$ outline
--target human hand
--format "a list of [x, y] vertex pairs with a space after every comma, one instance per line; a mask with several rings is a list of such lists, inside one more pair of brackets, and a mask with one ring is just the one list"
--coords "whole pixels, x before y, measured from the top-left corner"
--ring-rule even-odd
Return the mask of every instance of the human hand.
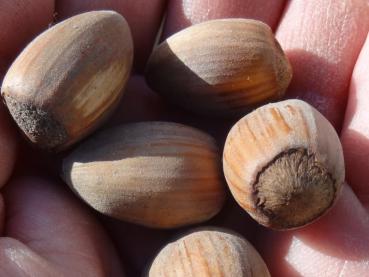
[[[287, 98], [298, 97], [309, 102], [320, 110], [341, 133], [347, 167], [347, 183], [340, 199], [331, 212], [315, 223], [300, 230], [285, 232], [274, 232], [258, 226], [230, 199], [220, 214], [205, 225], [223, 226], [238, 231], [256, 246], [266, 261], [273, 276], [364, 276], [368, 273], [369, 233], [369, 188], [366, 182], [369, 150], [368, 131], [364, 121], [369, 119], [369, 112], [365, 92], [369, 90], [368, 72], [369, 42], [367, 35], [369, 27], [369, 8], [367, 0], [323, 1], [292, 1], [285, 7], [284, 1], [220, 0], [207, 1], [201, 0], [173, 0], [169, 3], [166, 23], [164, 27], [164, 37], [184, 27], [205, 20], [222, 17], [245, 17], [263, 20], [276, 30], [276, 35], [292, 64], [294, 76], [287, 94]], [[164, 10], [164, 1], [127, 1], [123, 3], [116, 1], [94, 1], [60, 0], [55, 4], [60, 20], [73, 14], [96, 8], [108, 8], [117, 10], [127, 17], [132, 29], [136, 47], [135, 76], [131, 79], [121, 105], [109, 124], [132, 121], [165, 119], [189, 124], [203, 129], [216, 136], [221, 146], [231, 123], [227, 121], [221, 123], [195, 117], [169, 107], [147, 88], [140, 74], [152, 44]], [[43, 181], [28, 178], [13, 181], [6, 186], [5, 201], [8, 213], [12, 211], [12, 203], [23, 203], [19, 209], [27, 216], [14, 215], [20, 226], [27, 226], [27, 219], [41, 218], [39, 209], [27, 209], [27, 201], [38, 203], [38, 197], [50, 205], [58, 199], [61, 205], [54, 209], [46, 209], [41, 215], [50, 222], [57, 220], [63, 227], [83, 221], [94, 222], [80, 204], [71, 205], [69, 201], [75, 203], [73, 197], [60, 186]], [[32, 2], [38, 9], [18, 5], [0, 7], [0, 14], [7, 9], [8, 19], [2, 16], [7, 31], [0, 32], [0, 38], [7, 43], [0, 45], [0, 67], [6, 68], [15, 55], [14, 49], [21, 49], [32, 36], [43, 30], [52, 19], [53, 1], [40, 0]], [[137, 275], [155, 252], [167, 242], [176, 231], [157, 231], [102, 218], [122, 256], [129, 276]], [[47, 225], [43, 230], [33, 226], [28, 230], [22, 227], [25, 238], [11, 231], [11, 216], [7, 215], [5, 223], [5, 234], [23, 242], [41, 256], [49, 255], [45, 248], [60, 253], [64, 249], [46, 231], [53, 230], [54, 223]], [[0, 122], [0, 157], [4, 157], [1, 161], [0, 180], [5, 183], [15, 158], [15, 137], [5, 113]], [[100, 243], [93, 232], [82, 226], [80, 233], [70, 230], [56, 233], [64, 241], [70, 241], [72, 245], [81, 240], [89, 246], [84, 249], [98, 245], [109, 249], [109, 243]], [[17, 173], [44, 176], [45, 163], [29, 168], [30, 164], [26, 162], [30, 152], [23, 146]], [[73, 268], [73, 262], [81, 259], [71, 254], [62, 266], [51, 259], [55, 271], [67, 266]], [[27, 243], [47, 234], [41, 249]], [[90, 264], [104, 264], [97, 254]], [[6, 264], [17, 270], [19, 263], [9, 260]], [[60, 212], [69, 205], [73, 207], [68, 215]], [[28, 271], [38, 269], [38, 263]], [[79, 267], [82, 273], [89, 267]], [[78, 216], [73, 221], [70, 214]], [[12, 1], [19, 4], [28, 1]], [[19, 17], [8, 17], [16, 13]], [[55, 196], [48, 197], [48, 191]], [[82, 259], [79, 265], [85, 265]], [[82, 253], [91, 254], [90, 250]]]
[[[0, 201], [0, 276], [123, 276], [122, 267], [115, 249], [95, 217], [57, 178], [57, 158], [47, 154], [42, 154], [32, 149], [20, 139], [15, 127], [2, 103], [0, 109], [0, 187], [7, 185], [2, 190]], [[0, 33], [0, 83], [7, 69], [16, 56], [32, 38], [47, 28], [54, 19], [55, 4], [53, 0], [17, 0], [15, 1], [0, 1], [0, 24], [2, 25]], [[136, 40], [141, 45], [150, 44], [150, 35], [154, 35], [155, 31], [150, 34], [150, 28], [145, 26], [153, 22], [142, 20], [140, 32], [136, 32]], [[146, 51], [138, 52], [143, 56], [149, 54], [149, 46]], [[136, 7], [135, 1], [131, 1], [130, 8]], [[13, 178], [9, 180], [13, 170]], [[60, 12], [60, 18], [64, 17]], [[17, 164], [15, 164], [17, 154]]]

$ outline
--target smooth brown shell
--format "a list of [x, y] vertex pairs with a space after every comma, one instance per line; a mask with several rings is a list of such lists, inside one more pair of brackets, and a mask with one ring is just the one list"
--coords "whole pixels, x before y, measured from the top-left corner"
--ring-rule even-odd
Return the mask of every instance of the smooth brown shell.
[[190, 27], [172, 36], [159, 45], [153, 52], [148, 63], [145, 76], [148, 83], [155, 91], [164, 96], [176, 104], [194, 112], [211, 116], [238, 115], [243, 115], [255, 106], [281, 98], [290, 82], [293, 74], [288, 60], [274, 36], [269, 26], [259, 21], [248, 19], [220, 19], [202, 23]]
[[149, 277], [226, 277], [270, 277], [268, 269], [262, 258], [252, 245], [247, 240], [236, 234], [224, 230], [207, 228], [209, 229], [195, 231], [165, 246], [155, 258], [147, 275]]
[[215, 215], [222, 207], [225, 196], [224, 185], [222, 179], [220, 157], [217, 147], [213, 138], [198, 130], [181, 124], [161, 122], [144, 122], [134, 124], [124, 125], [101, 132], [82, 144], [63, 161], [63, 178], [76, 193], [91, 206], [102, 213], [119, 219], [147, 226], [159, 228], [171, 228], [204, 221]]
[[223, 156], [223, 167], [225, 176], [230, 189], [237, 202], [256, 220], [261, 224], [276, 229], [287, 229], [296, 228], [312, 222], [327, 212], [335, 202], [341, 190], [345, 174], [344, 162], [342, 148], [338, 135], [330, 123], [318, 111], [308, 104], [299, 100], [288, 100], [266, 105], [247, 115], [235, 124], [229, 133], [226, 141]]
[[2, 95], [11, 114], [28, 139], [39, 147], [56, 151], [64, 149], [92, 132], [110, 113], [121, 97], [123, 88], [129, 76], [133, 57], [133, 47], [131, 35], [128, 24], [122, 16], [115, 12], [109, 11], [95, 11], [78, 15], [59, 23], [38, 36], [27, 46], [14, 62], [7, 73], [3, 82], [1, 90]]

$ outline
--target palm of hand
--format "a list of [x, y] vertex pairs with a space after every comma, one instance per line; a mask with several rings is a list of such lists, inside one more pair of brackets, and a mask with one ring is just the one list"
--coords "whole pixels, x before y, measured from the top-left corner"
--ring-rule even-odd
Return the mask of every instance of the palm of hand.
[[[246, 217], [242, 210], [230, 200], [219, 216], [207, 224], [228, 227], [241, 233], [257, 247], [266, 261], [273, 276], [364, 276], [368, 273], [369, 229], [369, 189], [366, 183], [369, 150], [368, 129], [365, 123], [369, 118], [369, 112], [365, 93], [369, 88], [368, 69], [369, 53], [369, 41], [366, 37], [369, 29], [369, 7], [366, 0], [326, 1], [291, 1], [285, 8], [283, 0], [273, 1], [234, 0], [230, 1], [173, 0], [168, 3], [167, 19], [164, 28], [164, 37], [188, 25], [209, 19], [223, 17], [249, 17], [263, 20], [276, 30], [276, 35], [291, 61], [294, 71], [294, 77], [286, 96], [305, 99], [319, 109], [341, 133], [347, 167], [347, 181], [342, 196], [333, 210], [321, 220], [299, 231], [276, 233], [260, 227]], [[2, 216], [0, 247], [0, 276], [56, 276], [60, 275], [81, 276], [120, 276], [123, 268], [111, 243], [89, 211], [53, 179], [55, 171], [47, 165], [50, 157], [43, 157], [47, 162], [34, 163], [31, 151], [27, 147], [17, 148], [14, 131], [7, 114], [0, 108], [0, 184], [5, 184], [11, 174], [17, 149], [20, 153], [13, 180], [8, 183], [3, 193], [0, 209]], [[65, 18], [85, 10], [105, 8], [114, 9], [125, 15], [131, 26], [136, 47], [135, 76], [130, 80], [125, 98], [110, 124], [126, 121], [155, 120], [162, 119], [179, 121], [199, 127], [213, 134], [222, 142], [231, 123], [225, 122], [216, 126], [207, 120], [188, 116], [167, 107], [161, 100], [147, 88], [140, 74], [149, 53], [165, 7], [163, 0], [148, 1], [95, 1], [61, 0], [55, 3], [51, 0], [37, 0], [30, 4], [23, 0], [0, 2], [0, 21], [2, 26], [0, 52], [0, 76], [4, 74], [15, 53], [52, 21], [54, 9], [58, 12], [58, 18]], [[156, 252], [175, 232], [151, 230], [102, 218], [118, 249], [129, 276], [138, 274]], [[19, 177], [19, 175], [41, 176], [51, 181], [31, 177]], [[45, 174], [46, 167], [52, 174]], [[132, 102], [137, 106], [132, 109]]]

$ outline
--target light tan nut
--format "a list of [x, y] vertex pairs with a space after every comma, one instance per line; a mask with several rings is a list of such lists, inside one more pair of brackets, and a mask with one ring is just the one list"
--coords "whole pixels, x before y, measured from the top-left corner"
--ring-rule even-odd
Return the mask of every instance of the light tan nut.
[[234, 125], [227, 137], [223, 157], [223, 166], [226, 179], [233, 195], [239, 204], [256, 220], [261, 224], [276, 229], [287, 229], [299, 227], [312, 222], [327, 212], [335, 202], [341, 190], [345, 174], [344, 162], [342, 149], [338, 135], [330, 123], [318, 111], [308, 104], [299, 100], [288, 100], [272, 104], [266, 105], [247, 115]]

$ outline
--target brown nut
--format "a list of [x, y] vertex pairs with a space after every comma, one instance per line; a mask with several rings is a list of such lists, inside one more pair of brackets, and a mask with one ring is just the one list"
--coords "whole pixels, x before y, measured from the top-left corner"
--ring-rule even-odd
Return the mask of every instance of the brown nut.
[[226, 179], [233, 195], [239, 204], [256, 220], [262, 225], [276, 229], [287, 229], [294, 228], [308, 224], [327, 212], [331, 208], [340, 192], [344, 181], [345, 172], [342, 148], [336, 132], [332, 126], [318, 111], [308, 104], [299, 100], [288, 100], [272, 104], [266, 105], [245, 116], [233, 126], [227, 137], [223, 157], [223, 166]]
[[196, 129], [179, 124], [162, 122], [144, 122], [121, 126], [101, 132], [82, 144], [63, 161], [63, 178], [76, 193], [92, 207], [102, 213], [119, 219], [147, 226], [159, 228], [171, 228], [204, 221], [212, 217], [221, 209], [225, 196], [225, 190], [222, 180], [220, 155], [214, 139], [208, 135]]
[[251, 277], [255, 276], [262, 277], [270, 277], [268, 269], [260, 255], [248, 241], [238, 235], [229, 232], [224, 230], [211, 229], [207, 229], [193, 232], [165, 246], [156, 257], [149, 270], [148, 277], [195, 277], [199, 276], [204, 277], [228, 277]]
[[174, 103], [187, 109], [198, 113], [212, 116], [235, 115], [243, 115], [252, 107], [278, 99], [283, 95], [292, 77], [292, 71], [288, 60], [275, 38], [269, 26], [259, 21], [248, 19], [221, 19], [206, 22], [192, 26], [170, 37], [156, 48], [149, 59], [146, 71], [146, 79], [151, 88], [169, 99]]
[[103, 121], [116, 105], [122, 94], [122, 90], [129, 76], [133, 57], [133, 44], [128, 24], [122, 16], [115, 12], [109, 11], [94, 11], [75, 16], [60, 23], [47, 30], [32, 41], [23, 51], [11, 66], [5, 77], [1, 90], [2, 95], [11, 114], [25, 135], [38, 147], [56, 151], [64, 149], [92, 132]]

